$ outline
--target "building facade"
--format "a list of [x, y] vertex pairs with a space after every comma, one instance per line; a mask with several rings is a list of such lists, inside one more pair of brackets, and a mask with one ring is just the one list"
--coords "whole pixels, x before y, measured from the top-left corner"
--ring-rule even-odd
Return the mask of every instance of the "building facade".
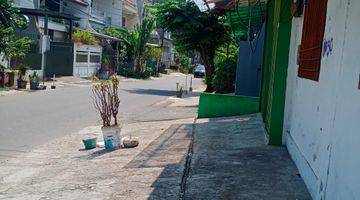
[[[360, 2], [356, 0], [346, 0], [342, 1], [332, 0], [323, 0], [319, 1], [309, 1], [305, 8], [305, 13], [301, 17], [292, 19], [291, 36], [287, 81], [284, 126], [284, 140], [311, 194], [314, 199], [360, 199], [359, 171], [360, 159], [356, 154], [359, 149], [360, 133], [360, 123], [358, 115], [360, 111], [360, 66], [358, 60], [358, 53], [360, 49], [360, 29], [357, 25], [360, 14]], [[320, 46], [320, 50], [312, 50], [312, 58], [306, 55], [307, 49], [300, 46], [311, 47], [308, 40], [313, 38], [321, 42], [312, 44], [315, 48]], [[308, 67], [308, 72], [304, 73], [304, 67]], [[318, 63], [313, 62], [318, 59]]]
[[122, 26], [132, 31], [135, 29], [136, 24], [138, 24], [138, 17], [137, 12], [138, 14], [137, 6], [137, 2], [134, 0], [124, 0], [123, 5], [123, 11]]

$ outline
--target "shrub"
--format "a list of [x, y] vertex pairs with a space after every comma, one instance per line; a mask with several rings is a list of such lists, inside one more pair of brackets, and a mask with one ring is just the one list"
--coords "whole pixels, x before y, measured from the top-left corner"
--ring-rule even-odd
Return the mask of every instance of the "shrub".
[[161, 48], [152, 46], [147, 46], [146, 48], [145, 55], [146, 59], [157, 62], [161, 57], [162, 53], [162, 52]]
[[215, 75], [212, 81], [215, 89], [216, 93], [230, 93], [234, 92], [235, 88], [234, 83], [235, 83], [236, 75], [236, 71], [237, 63], [235, 58], [233, 57], [229, 57], [222, 59], [218, 59], [215, 64]]
[[123, 67], [119, 68], [119, 69], [117, 74], [123, 76], [131, 78], [142, 79], [146, 79], [150, 78], [152, 71], [147, 68], [146, 69], [145, 71], [141, 72], [137, 72], [132, 69], [132, 68]]
[[94, 35], [87, 31], [78, 30], [74, 32], [73, 37], [74, 42], [79, 43], [81, 43], [87, 45], [93, 45], [97, 44], [97, 41]]

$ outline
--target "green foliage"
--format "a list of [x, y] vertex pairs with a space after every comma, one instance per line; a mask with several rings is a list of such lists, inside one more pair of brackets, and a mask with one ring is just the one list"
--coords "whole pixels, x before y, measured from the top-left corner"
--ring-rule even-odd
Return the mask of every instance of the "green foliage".
[[29, 81], [35, 83], [39, 83], [40, 81], [40, 79], [36, 72], [32, 72], [34, 73], [31, 75], [29, 75]]
[[235, 88], [236, 71], [237, 65], [237, 57], [238, 47], [236, 43], [236, 41], [231, 41], [231, 42], [218, 48], [216, 52], [215, 61], [215, 74], [213, 80], [213, 84], [216, 92], [219, 93], [230, 93], [234, 92]]
[[32, 40], [31, 40], [26, 37], [16, 39], [12, 36], [10, 36], [10, 40], [8, 43], [9, 47], [8, 45], [7, 55], [8, 55], [12, 58], [20, 59], [24, 58], [29, 51], [32, 43]]
[[159, 11], [156, 14], [159, 24], [165, 30], [171, 32], [174, 40], [179, 51], [184, 50], [182, 51], [196, 50], [201, 51], [203, 46], [207, 46], [213, 49], [215, 49], [229, 39], [229, 33], [224, 24], [225, 20], [223, 17], [215, 13], [205, 12], [201, 12], [193, 2], [182, 0], [176, 1], [166, 0], [162, 3], [155, 4]]
[[149, 60], [157, 62], [161, 57], [162, 56], [162, 52], [161, 48], [152, 46], [147, 46], [146, 49], [145, 54], [145, 58]]
[[192, 67], [190, 67], [190, 58], [186, 55], [183, 53], [179, 53], [175, 54], [175, 61], [178, 66], [178, 70], [179, 69], [181, 73], [187, 74], [193, 72]]
[[228, 58], [220, 59], [215, 63], [216, 68], [215, 73], [215, 75], [212, 81], [216, 92], [219, 93], [230, 93], [234, 92], [235, 87], [234, 84], [236, 76], [236, 71], [237, 63], [235, 58], [234, 60], [232, 56]]
[[139, 72], [144, 70], [142, 66], [144, 65], [145, 61], [145, 56], [146, 44], [150, 41], [151, 37], [151, 33], [155, 28], [155, 19], [151, 16], [147, 16], [142, 20], [141, 24], [136, 25], [135, 30], [133, 33], [134, 42], [135, 46], [134, 50], [135, 62], [135, 70]]
[[172, 33], [172, 38], [178, 52], [185, 52], [195, 50], [199, 52], [206, 68], [207, 74], [207, 92], [213, 92], [212, 82], [212, 78], [214, 70], [214, 58], [216, 49], [220, 46], [228, 41], [231, 37], [229, 28], [224, 17], [216, 13], [210, 12], [201, 12], [193, 2], [184, 0], [175, 1], [169, 0], [165, 0], [164, 2], [156, 4], [157, 11], [156, 15], [161, 28]]
[[6, 54], [4, 55], [8, 58], [23, 58], [30, 49], [30, 44], [31, 46], [32, 41], [25, 37], [19, 39], [15, 38], [13, 28], [15, 16], [16, 8], [12, 7], [13, 1], [11, 0], [0, 0], [0, 52]]
[[134, 59], [134, 49], [135, 47], [133, 35], [128, 29], [122, 28], [115, 28], [111, 27], [113, 28], [108, 28], [104, 30], [104, 34], [114, 37], [120, 40], [119, 43], [119, 58], [120, 66], [124, 65], [126, 62], [133, 61]]
[[142, 79], [149, 79], [153, 72], [152, 68], [149, 68], [145, 67], [145, 70], [141, 72], [137, 72], [130, 68], [123, 67], [119, 69], [117, 74], [123, 76], [131, 78]]
[[16, 10], [17, 9], [12, 6], [13, 4], [13, 0], [0, 0], [0, 20], [1, 24], [5, 27], [9, 27], [13, 25], [14, 23], [15, 16]]
[[145, 16], [141, 24], [136, 25], [135, 30], [132, 32], [126, 29], [122, 28], [109, 28], [104, 31], [104, 33], [110, 36], [118, 38], [120, 41], [120, 46], [119, 50], [121, 66], [125, 64], [125, 62], [135, 61], [134, 71], [141, 72], [145, 70], [143, 66], [145, 62], [147, 55], [152, 54], [151, 56], [157, 56], [158, 52], [152, 51], [154, 52], [148, 52], [149, 54], [146, 53], [146, 44], [150, 41], [151, 37], [151, 33], [155, 27], [155, 19], [151, 14]]
[[30, 67], [28, 65], [24, 64], [20, 64], [16, 66], [15, 65], [14, 70], [18, 70], [20, 73], [25, 75], [28, 70], [30, 70]]
[[74, 32], [73, 37], [74, 42], [79, 43], [80, 43], [87, 45], [94, 45], [98, 43], [98, 42], [93, 34], [92, 34], [88, 31], [78, 30]]

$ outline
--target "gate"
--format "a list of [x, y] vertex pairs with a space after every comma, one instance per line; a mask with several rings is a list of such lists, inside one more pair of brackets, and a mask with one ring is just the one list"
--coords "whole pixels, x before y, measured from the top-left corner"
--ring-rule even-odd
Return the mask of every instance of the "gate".
[[93, 45], [87, 45], [75, 44], [74, 51], [75, 51], [74, 68], [74, 76], [81, 77], [90, 77], [95, 75], [98, 70], [101, 66], [102, 54], [102, 47]]
[[73, 74], [73, 55], [74, 57], [73, 48], [73, 43], [69, 42], [51, 42], [50, 45], [50, 51], [46, 52], [46, 60], [45, 75], [49, 77], [51, 77], [55, 74], [57, 76], [72, 76]]

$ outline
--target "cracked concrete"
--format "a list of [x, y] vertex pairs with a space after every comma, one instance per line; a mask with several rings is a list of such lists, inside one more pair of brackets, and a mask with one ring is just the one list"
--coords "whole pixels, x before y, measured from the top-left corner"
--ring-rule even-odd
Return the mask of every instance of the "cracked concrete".
[[266, 146], [264, 129], [261, 117], [259, 114], [246, 116], [225, 118], [202, 119], [198, 120], [196, 125], [194, 141], [194, 151], [185, 193], [185, 199], [239, 199], [243, 200], [252, 199], [280, 200], [285, 199], [311, 199], [311, 198], [301, 178], [285, 147]]

